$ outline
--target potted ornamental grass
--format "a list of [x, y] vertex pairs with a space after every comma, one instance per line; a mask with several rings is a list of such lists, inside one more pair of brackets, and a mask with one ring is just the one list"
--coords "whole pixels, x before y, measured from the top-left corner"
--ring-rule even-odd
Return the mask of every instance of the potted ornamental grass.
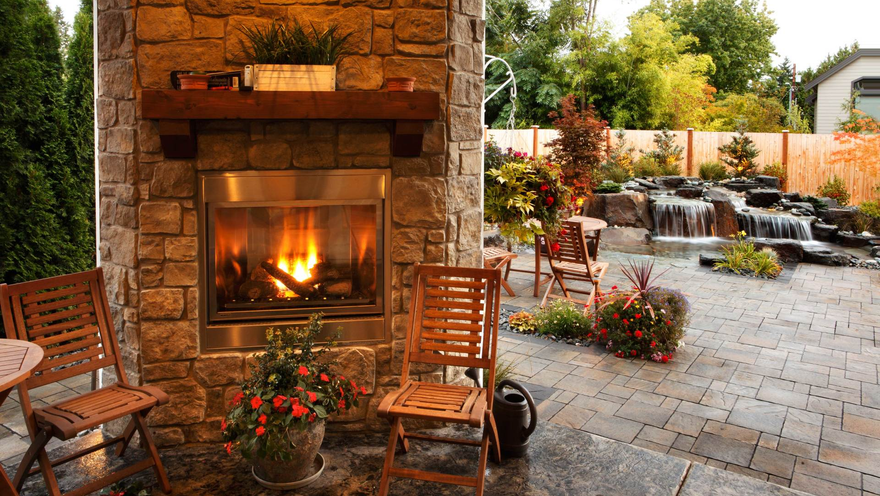
[[639, 262], [630, 262], [628, 267], [621, 266], [622, 271], [632, 284], [631, 288], [624, 289], [613, 285], [612, 290], [597, 297], [599, 307], [594, 314], [595, 322], [591, 331], [587, 336], [620, 358], [635, 358], [665, 363], [673, 359], [674, 353], [684, 346], [683, 338], [689, 321], [690, 305], [684, 294], [677, 290], [656, 285], [657, 277], [652, 276], [653, 261]]
[[240, 26], [239, 30], [244, 37], [242, 41], [242, 50], [247, 61], [254, 63], [254, 91], [335, 91], [336, 77], [336, 64], [350, 53], [349, 39], [352, 33], [342, 33], [338, 25], [332, 24], [322, 31], [310, 23], [307, 28], [295, 21], [289, 24], [284, 24], [274, 20], [265, 27], [255, 26]]
[[305, 327], [289, 328], [283, 331], [274, 329], [267, 330], [267, 344], [265, 352], [257, 356], [250, 368], [250, 377], [241, 386], [241, 390], [230, 403], [231, 408], [221, 425], [227, 453], [238, 451], [253, 464], [253, 475], [260, 484], [273, 489], [288, 489], [302, 486], [307, 478], [310, 483], [323, 469], [323, 458], [318, 455], [324, 436], [326, 419], [331, 415], [358, 405], [358, 397], [366, 393], [366, 389], [332, 370], [335, 362], [321, 358], [334, 343], [321, 347], [316, 346], [315, 339], [323, 331], [322, 314], [313, 314]]

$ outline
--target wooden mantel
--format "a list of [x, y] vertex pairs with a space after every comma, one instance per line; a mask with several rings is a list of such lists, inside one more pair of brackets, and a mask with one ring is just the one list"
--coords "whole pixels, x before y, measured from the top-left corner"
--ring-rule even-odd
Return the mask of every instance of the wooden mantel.
[[395, 120], [393, 156], [418, 156], [421, 151], [425, 121], [440, 119], [440, 94], [431, 92], [339, 91], [323, 92], [229, 91], [194, 90], [142, 90], [142, 118], [159, 120], [159, 132], [165, 154], [168, 158], [190, 158], [196, 155], [195, 133], [192, 120], [223, 120], [234, 119], [289, 120], [319, 119], [336, 120]]

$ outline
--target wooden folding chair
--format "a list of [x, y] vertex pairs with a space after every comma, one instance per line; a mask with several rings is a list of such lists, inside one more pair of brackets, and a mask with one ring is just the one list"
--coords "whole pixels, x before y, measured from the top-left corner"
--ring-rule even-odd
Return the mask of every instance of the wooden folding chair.
[[[591, 258], [581, 222], [568, 221], [564, 222], [555, 242], [548, 243], [548, 256], [552, 277], [541, 303], [541, 307], [545, 306], [549, 298], [560, 298], [585, 305], [585, 310], [591, 306], [600, 290], [600, 282], [609, 268], [609, 263], [598, 262]], [[565, 281], [573, 281], [586, 282], [590, 284], [589, 291], [575, 289], [568, 286]], [[560, 284], [564, 297], [551, 294], [556, 283]], [[586, 300], [572, 298], [571, 293], [575, 293], [587, 295]], [[598, 237], [595, 244], [598, 245]]]
[[[390, 477], [408, 478], [476, 488], [476, 494], [482, 496], [490, 439], [494, 458], [500, 462], [500, 450], [496, 425], [492, 412], [497, 342], [501, 270], [420, 265], [415, 264], [414, 281], [409, 315], [410, 319], [402, 369], [401, 388], [385, 397], [378, 408], [378, 415], [391, 423], [391, 431], [380, 483], [379, 496], [387, 495]], [[392, 467], [398, 441], [406, 453], [409, 439], [480, 446], [478, 474], [472, 477]], [[489, 369], [488, 383], [481, 388], [414, 381], [408, 376], [411, 362]], [[425, 435], [406, 432], [401, 422], [404, 418], [429, 420], [463, 424], [483, 429], [482, 441]]]
[[[10, 334], [14, 331], [19, 339], [38, 344], [43, 348], [45, 357], [33, 376], [19, 385], [20, 401], [32, 443], [21, 462], [14, 480], [15, 488], [20, 491], [25, 479], [38, 471], [42, 472], [48, 492], [53, 496], [61, 495], [52, 467], [56, 466], [118, 443], [116, 454], [122, 456], [136, 429], [140, 434], [141, 443], [149, 456], [144, 460], [99, 478], [69, 492], [64, 496], [79, 496], [91, 493], [152, 466], [163, 492], [170, 493], [171, 487], [144, 418], [153, 407], [167, 403], [169, 397], [156, 387], [129, 385], [124, 369], [107, 299], [102, 268], [94, 270], [12, 285], [0, 284], [0, 303], [5, 330]], [[115, 370], [117, 383], [58, 402], [43, 408], [33, 408], [29, 398], [30, 389], [112, 366]], [[122, 435], [52, 461], [48, 457], [44, 447], [54, 437], [63, 440], [72, 439], [79, 433], [124, 416], [132, 416]], [[39, 460], [39, 468], [30, 469], [35, 460]]]
[[511, 262], [518, 257], [518, 255], [498, 247], [485, 247], [483, 250], [484, 267], [488, 269], [504, 269], [505, 271], [500, 282], [505, 291], [512, 297], [517, 296], [508, 283], [507, 279], [511, 270]]

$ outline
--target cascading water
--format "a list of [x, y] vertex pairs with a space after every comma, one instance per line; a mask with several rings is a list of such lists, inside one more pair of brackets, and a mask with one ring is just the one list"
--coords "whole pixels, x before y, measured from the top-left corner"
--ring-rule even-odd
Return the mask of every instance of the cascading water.
[[809, 218], [806, 219], [787, 215], [777, 215], [761, 213], [748, 213], [740, 212], [737, 216], [740, 226], [749, 236], [756, 237], [790, 239], [808, 241], [812, 240], [811, 224]]
[[653, 206], [655, 235], [665, 237], [701, 238], [714, 236], [715, 212], [712, 204], [698, 200], [685, 199], [676, 197], [663, 197], [657, 199]]

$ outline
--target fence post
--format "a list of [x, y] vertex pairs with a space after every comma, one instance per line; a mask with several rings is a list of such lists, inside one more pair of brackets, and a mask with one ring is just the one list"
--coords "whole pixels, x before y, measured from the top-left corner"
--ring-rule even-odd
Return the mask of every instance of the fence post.
[[539, 144], [538, 139], [538, 132], [539, 126], [535, 125], [532, 125], [531, 127], [533, 131], [533, 152], [532, 156], [536, 158], [538, 157], [538, 148]]
[[489, 130], [489, 126], [488, 125], [484, 125], [484, 131], [483, 140], [484, 142], [488, 142], [489, 138], [488, 131]]
[[612, 145], [611, 142], [611, 128], [608, 126], [605, 127], [606, 135], [606, 157], [610, 157]]
[[783, 166], [787, 166], [788, 164], [789, 137], [789, 130], [782, 130], [782, 155], [781, 162]]
[[693, 138], [694, 128], [687, 128], [687, 138], [686, 161], [686, 165], [688, 176], [694, 176], [693, 163]]

